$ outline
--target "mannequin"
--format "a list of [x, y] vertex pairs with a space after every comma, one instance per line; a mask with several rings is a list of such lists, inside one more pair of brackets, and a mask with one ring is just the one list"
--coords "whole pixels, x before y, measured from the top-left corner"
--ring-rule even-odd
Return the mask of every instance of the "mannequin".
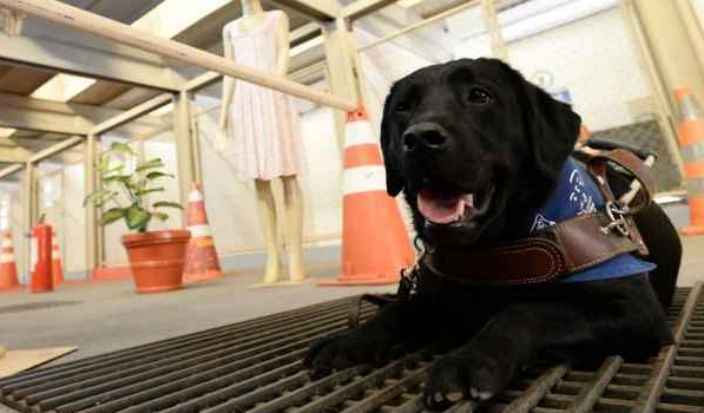
[[[267, 254], [266, 269], [260, 286], [299, 283], [305, 279], [303, 260], [302, 235], [303, 224], [302, 195], [297, 177], [302, 156], [297, 124], [297, 115], [288, 96], [225, 76], [220, 121], [221, 132], [231, 139], [235, 167], [241, 179], [254, 179], [257, 198], [257, 204], [263, 228]], [[289, 57], [289, 28], [288, 19], [284, 13], [279, 11], [264, 12], [259, 0], [241, 0], [243, 16], [224, 27], [224, 49], [226, 58], [285, 77], [288, 73]], [[288, 282], [282, 282], [277, 221], [277, 207], [272, 190], [272, 181], [278, 178], [282, 181], [284, 196], [283, 208], [285, 212], [286, 248], [288, 255]]]

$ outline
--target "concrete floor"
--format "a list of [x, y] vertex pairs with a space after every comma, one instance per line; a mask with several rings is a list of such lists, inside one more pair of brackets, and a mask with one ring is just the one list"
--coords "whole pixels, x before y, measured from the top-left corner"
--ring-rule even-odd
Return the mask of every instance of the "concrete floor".
[[[371, 288], [367, 287], [351, 288], [347, 287], [319, 288], [312, 281], [299, 286], [258, 289], [247, 288], [257, 281], [258, 274], [251, 272], [229, 275], [216, 282], [192, 286], [176, 292], [148, 295], [135, 295], [131, 281], [109, 281], [64, 285], [55, 292], [46, 294], [29, 294], [25, 292], [0, 293], [0, 343], [11, 349], [21, 349], [60, 346], [79, 346], [78, 351], [55, 362], [64, 362], [253, 318], [324, 301], [371, 291], [392, 291], [394, 286]], [[704, 279], [704, 237], [685, 239], [685, 257], [679, 284], [685, 286]], [[314, 276], [335, 276], [335, 265], [310, 270]]]
[[[60, 359], [64, 362], [249, 319], [334, 299], [370, 291], [379, 292], [393, 291], [395, 287], [335, 287], [319, 288], [314, 285], [318, 278], [298, 286], [253, 289], [249, 287], [257, 282], [259, 274], [251, 273], [229, 274], [218, 281], [190, 286], [175, 292], [143, 295], [135, 294], [131, 281], [109, 281], [65, 284], [52, 293], [32, 294], [22, 292], [0, 293], [0, 343], [10, 349], [21, 349], [62, 346], [78, 346], [79, 351]], [[311, 271], [314, 276], [326, 275], [331, 277], [337, 274], [333, 265]]]

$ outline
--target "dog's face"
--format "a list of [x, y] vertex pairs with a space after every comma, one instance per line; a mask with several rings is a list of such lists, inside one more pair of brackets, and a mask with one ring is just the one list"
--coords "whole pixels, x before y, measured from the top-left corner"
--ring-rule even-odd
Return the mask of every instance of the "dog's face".
[[548, 194], [577, 139], [581, 120], [568, 106], [555, 100], [505, 64], [495, 59], [464, 59], [422, 69], [398, 81], [393, 87], [385, 102], [381, 140], [387, 172], [387, 190], [392, 197], [403, 191], [413, 213], [414, 224], [421, 239], [432, 245], [470, 245], [482, 239], [503, 239], [511, 232], [512, 218], [526, 208], [539, 206]]

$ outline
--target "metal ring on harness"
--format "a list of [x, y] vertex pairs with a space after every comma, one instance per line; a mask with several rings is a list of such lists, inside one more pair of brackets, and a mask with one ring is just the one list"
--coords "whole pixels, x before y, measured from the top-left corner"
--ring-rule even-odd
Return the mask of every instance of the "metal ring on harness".
[[606, 214], [610, 220], [608, 224], [601, 228], [601, 230], [604, 234], [608, 234], [611, 230], [615, 229], [622, 235], [626, 237], [630, 236], [630, 232], [628, 226], [628, 222], [626, 221], [626, 217], [629, 213], [629, 208], [626, 206], [621, 206], [617, 203], [612, 201], [608, 201], [605, 206], [605, 210]]

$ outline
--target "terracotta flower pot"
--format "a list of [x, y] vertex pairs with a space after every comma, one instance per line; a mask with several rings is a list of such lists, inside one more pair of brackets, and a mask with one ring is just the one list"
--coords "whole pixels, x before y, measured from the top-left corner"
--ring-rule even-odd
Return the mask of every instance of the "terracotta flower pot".
[[189, 231], [183, 230], [170, 230], [168, 231], [158, 231], [136, 234], [127, 234], [122, 237], [123, 244], [127, 250], [137, 292], [142, 293], [152, 293], [173, 290], [183, 287], [183, 270], [187, 243], [191, 236]]

